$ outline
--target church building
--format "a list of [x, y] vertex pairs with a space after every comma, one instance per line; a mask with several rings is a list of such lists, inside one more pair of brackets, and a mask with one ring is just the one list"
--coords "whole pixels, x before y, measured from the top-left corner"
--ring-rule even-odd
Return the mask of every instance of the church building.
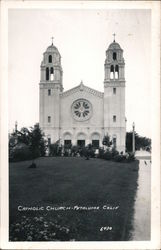
[[124, 75], [125, 65], [123, 55], [123, 51], [119, 44], [113, 41], [106, 50], [106, 56], [104, 66], [104, 93], [85, 85], [82, 81], [78, 86], [66, 91], [63, 90], [63, 72], [61, 62], [61, 56], [57, 48], [52, 43], [43, 54], [43, 59], [41, 65], [40, 94], [40, 126], [44, 133], [50, 144], [58, 141], [63, 145], [69, 144], [82, 146], [91, 144], [96, 148], [101, 147], [104, 136], [108, 134], [114, 145], [118, 151], [125, 151], [126, 122], [125, 119], [125, 73]]

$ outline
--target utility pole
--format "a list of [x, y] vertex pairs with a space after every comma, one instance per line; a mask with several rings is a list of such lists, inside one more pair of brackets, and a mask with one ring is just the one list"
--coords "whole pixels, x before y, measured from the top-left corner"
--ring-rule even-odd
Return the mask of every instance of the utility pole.
[[18, 123], [16, 120], [15, 125], [15, 132], [17, 135], [17, 131]]
[[132, 135], [132, 151], [134, 155], [135, 153], [135, 123], [133, 122], [132, 126], [133, 130]]

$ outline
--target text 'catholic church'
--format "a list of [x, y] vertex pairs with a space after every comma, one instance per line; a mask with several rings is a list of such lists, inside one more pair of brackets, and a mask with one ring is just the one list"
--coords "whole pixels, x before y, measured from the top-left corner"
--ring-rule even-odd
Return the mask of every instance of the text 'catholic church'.
[[123, 55], [123, 51], [118, 43], [114, 41], [109, 46], [106, 52], [106, 57], [104, 67], [105, 72], [104, 85], [104, 92], [98, 91], [86, 86], [82, 82], [77, 86], [67, 91], [63, 91], [63, 72], [61, 64], [61, 56], [57, 48], [53, 44], [47, 48], [43, 55], [43, 60], [41, 64], [40, 96], [40, 126], [48, 139], [49, 142], [53, 143], [59, 140], [63, 146], [69, 144], [82, 146], [91, 144], [97, 148], [102, 146], [102, 142], [105, 135], [109, 135], [118, 151], [125, 151], [126, 122], [125, 121], [125, 80], [124, 71], [125, 65]]

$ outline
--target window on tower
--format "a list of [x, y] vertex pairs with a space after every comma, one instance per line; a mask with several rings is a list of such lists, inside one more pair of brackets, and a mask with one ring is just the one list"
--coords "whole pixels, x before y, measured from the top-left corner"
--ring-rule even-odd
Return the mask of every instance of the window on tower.
[[116, 95], [116, 88], [113, 88], [113, 94]]
[[52, 122], [51, 121], [51, 116], [48, 116], [48, 123]]
[[46, 80], [49, 80], [49, 68], [47, 66], [46, 71]]
[[48, 62], [51, 63], [52, 63], [52, 55], [49, 55]]
[[118, 79], [119, 77], [119, 66], [117, 64], [115, 67], [115, 79]]
[[116, 52], [113, 52], [113, 60], [117, 60], [117, 56]]
[[50, 69], [50, 79], [51, 81], [54, 80], [54, 70], [52, 66]]
[[48, 89], [48, 96], [51, 96], [51, 89]]
[[114, 79], [114, 67], [115, 66], [111, 65], [110, 70], [110, 79]]
[[116, 122], [116, 115], [114, 115], [113, 118], [113, 122]]

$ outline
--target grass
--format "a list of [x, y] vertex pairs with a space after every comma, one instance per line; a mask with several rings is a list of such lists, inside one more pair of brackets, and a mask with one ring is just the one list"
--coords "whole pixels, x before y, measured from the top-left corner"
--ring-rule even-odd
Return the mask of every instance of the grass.
[[[10, 211], [10, 241], [67, 241], [71, 240], [82, 241], [113, 241], [128, 240], [130, 236], [130, 231], [132, 227], [132, 220], [135, 195], [137, 187], [138, 170], [138, 161], [126, 164], [96, 159], [85, 160], [84, 158], [52, 158], [40, 158], [36, 160], [38, 168], [34, 169], [27, 168], [31, 162], [27, 161], [10, 164], [10, 180], [9, 184], [10, 194], [10, 199], [9, 203]], [[60, 210], [56, 211], [47, 211], [46, 206], [57, 207], [61, 206], [74, 208], [74, 206], [95, 207], [99, 207], [99, 209], [94, 209], [90, 211], [84, 210], [76, 210], [72, 209], [64, 211]], [[43, 207], [44, 211], [18, 211], [18, 206], [30, 207]], [[112, 210], [105, 210], [101, 208], [105, 205], [119, 208]], [[112, 227], [112, 230], [102, 230], [102, 227]]]

